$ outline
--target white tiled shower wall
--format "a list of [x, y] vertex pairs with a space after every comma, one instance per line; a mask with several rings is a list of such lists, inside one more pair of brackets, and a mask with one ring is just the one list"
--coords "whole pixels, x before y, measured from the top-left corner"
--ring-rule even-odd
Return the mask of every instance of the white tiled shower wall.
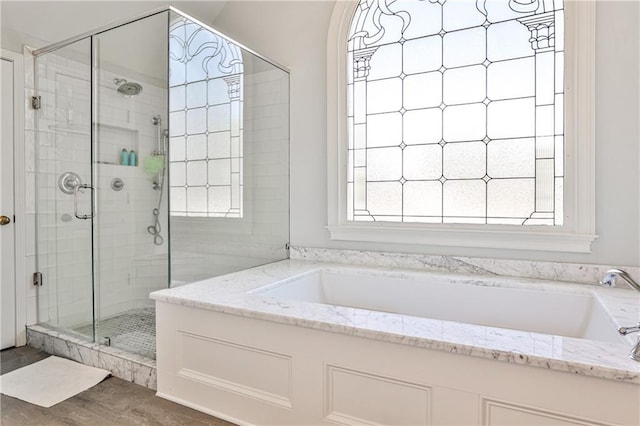
[[[98, 270], [99, 306], [99, 316], [104, 317], [127, 309], [154, 305], [147, 296], [150, 292], [167, 286], [168, 274], [166, 255], [168, 246], [167, 221], [167, 184], [163, 188], [160, 220], [162, 245], [155, 245], [153, 236], [146, 229], [154, 223], [153, 209], [157, 207], [160, 191], [153, 189], [153, 176], [145, 173], [144, 160], [158, 148], [158, 127], [152, 123], [152, 116], [161, 115], [161, 132], [167, 125], [166, 110], [168, 91], [152, 84], [152, 80], [138, 74], [134, 77], [101, 70], [99, 77], [100, 87], [98, 94], [98, 170], [98, 208], [96, 242], [99, 248]], [[115, 90], [114, 78], [125, 78], [140, 84], [144, 87], [138, 96], [125, 98]], [[122, 148], [135, 151], [138, 158], [138, 167], [117, 165]], [[124, 183], [123, 190], [117, 191], [111, 188], [111, 181], [119, 177]], [[153, 267], [147, 267], [150, 261]]]
[[[37, 59], [38, 94], [42, 99], [42, 109], [36, 112], [26, 105], [25, 144], [27, 235], [27, 284], [33, 271], [39, 270], [44, 276], [44, 285], [38, 289], [29, 285], [27, 300], [28, 324], [50, 321], [63, 326], [73, 326], [90, 322], [92, 317], [91, 252], [91, 221], [75, 219], [73, 208], [73, 195], [64, 194], [57, 187], [58, 176], [65, 171], [77, 172], [85, 183], [90, 183], [90, 69], [88, 64], [51, 53]], [[167, 88], [159, 88], [137, 74], [133, 77], [104, 70], [99, 71], [98, 136], [96, 179], [98, 213], [96, 217], [94, 233], [97, 250], [97, 314], [102, 317], [131, 308], [151, 305], [147, 293], [167, 285], [166, 255], [168, 243], [166, 220], [166, 189], [164, 193], [161, 218], [163, 245], [155, 245], [146, 228], [153, 224], [152, 210], [156, 207], [159, 191], [153, 190], [152, 178], [144, 172], [144, 160], [156, 147], [157, 127], [152, 124], [151, 117], [160, 113], [166, 126]], [[118, 94], [112, 80], [116, 77], [138, 81], [144, 88], [139, 96], [128, 99]], [[34, 94], [33, 58], [26, 53], [26, 100]], [[117, 165], [121, 148], [138, 152], [138, 167]], [[78, 209], [81, 214], [89, 214], [91, 193], [87, 191], [80, 195]], [[111, 180], [118, 177], [126, 183], [121, 191], [111, 189]], [[36, 204], [39, 214], [36, 220]]]

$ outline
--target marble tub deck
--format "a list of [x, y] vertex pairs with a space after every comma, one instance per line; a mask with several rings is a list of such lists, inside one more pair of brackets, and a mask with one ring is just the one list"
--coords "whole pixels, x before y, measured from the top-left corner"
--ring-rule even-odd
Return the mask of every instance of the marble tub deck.
[[[629, 338], [627, 343], [616, 344], [530, 332], [446, 321], [391, 313], [273, 298], [252, 291], [260, 288], [320, 268], [347, 269], [354, 273], [361, 273], [363, 266], [353, 266], [336, 263], [299, 260], [284, 260], [248, 270], [205, 280], [188, 285], [152, 293], [151, 298], [159, 301], [207, 310], [395, 343], [537, 367], [606, 379], [640, 384], [640, 363], [627, 358], [634, 338]], [[636, 324], [640, 315], [640, 293], [620, 288], [605, 288], [591, 285], [565, 283], [523, 278], [506, 278], [495, 275], [481, 277], [467, 273], [453, 276], [455, 282], [472, 285], [503, 286], [569, 293], [592, 292], [602, 303], [617, 324], [627, 326]], [[452, 273], [428, 272], [396, 267], [367, 267], [369, 273], [398, 276], [423, 277], [426, 286], [430, 277], [451, 277]]]
[[130, 353], [116, 348], [85, 341], [77, 336], [41, 325], [27, 326], [27, 345], [50, 354], [74, 360], [83, 364], [108, 370], [115, 377], [155, 390], [157, 389], [156, 360]]

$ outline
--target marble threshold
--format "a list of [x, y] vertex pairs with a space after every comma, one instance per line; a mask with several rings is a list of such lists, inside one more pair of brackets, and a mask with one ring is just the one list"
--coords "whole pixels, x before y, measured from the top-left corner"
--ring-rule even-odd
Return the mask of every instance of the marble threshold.
[[153, 390], [157, 390], [156, 373], [156, 360], [112, 347], [91, 342], [59, 329], [55, 329], [42, 324], [27, 326], [27, 345], [50, 354], [70, 359], [86, 365], [109, 370], [113, 376], [145, 387]]

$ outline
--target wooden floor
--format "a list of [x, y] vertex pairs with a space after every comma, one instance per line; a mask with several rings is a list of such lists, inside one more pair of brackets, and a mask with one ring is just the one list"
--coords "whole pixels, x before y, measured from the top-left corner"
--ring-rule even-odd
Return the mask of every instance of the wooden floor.
[[[227, 422], [155, 396], [154, 391], [118, 378], [110, 377], [97, 385], [48, 409], [1, 394], [0, 409], [0, 424], [4, 426], [33, 425], [41, 426], [58, 425], [76, 425], [89, 426], [114, 425], [233, 425]], [[3, 374], [41, 360], [49, 356], [47, 353], [26, 346], [8, 349], [0, 352], [0, 373]]]

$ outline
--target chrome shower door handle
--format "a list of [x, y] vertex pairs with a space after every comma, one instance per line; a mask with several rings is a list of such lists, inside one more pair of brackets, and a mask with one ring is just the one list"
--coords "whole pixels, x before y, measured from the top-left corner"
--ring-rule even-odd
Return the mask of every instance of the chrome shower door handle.
[[[74, 214], [76, 218], [85, 220], [90, 219], [95, 217], [94, 204], [93, 200], [95, 193], [95, 188], [89, 185], [85, 184], [79, 184], [74, 189]], [[91, 215], [80, 215], [78, 212], [78, 199], [79, 195], [77, 194], [84, 192], [82, 189], [90, 189], [92, 193], [91, 211]]]

